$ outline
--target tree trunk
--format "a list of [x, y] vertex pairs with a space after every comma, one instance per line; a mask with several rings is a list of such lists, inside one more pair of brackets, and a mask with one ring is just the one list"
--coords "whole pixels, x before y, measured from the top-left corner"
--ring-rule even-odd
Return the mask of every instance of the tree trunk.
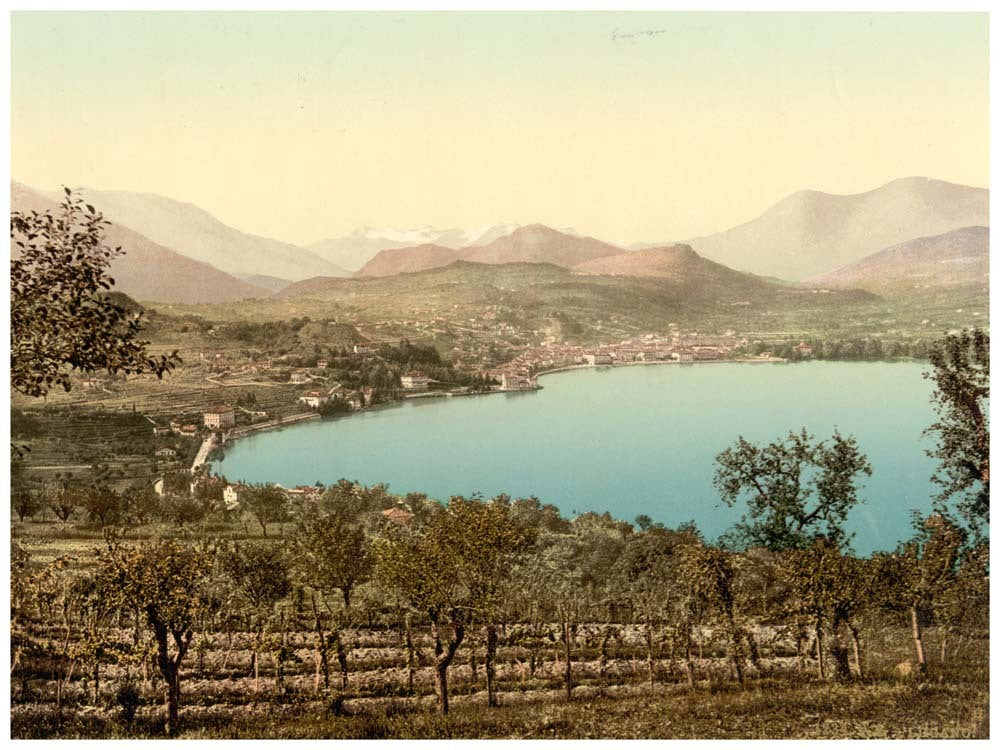
[[259, 693], [259, 653], [256, 644], [252, 652], [251, 657], [252, 661], [253, 687], [253, 691], [255, 695]]
[[736, 678], [741, 688], [745, 688], [745, 680], [742, 659], [742, 650], [740, 642], [740, 633], [736, 626], [733, 614], [729, 611], [727, 618], [729, 626], [731, 662], [735, 671]]
[[926, 663], [923, 645], [923, 638], [921, 620], [919, 612], [915, 605], [910, 608], [912, 635], [916, 653], [918, 673], [922, 675], [926, 670]]
[[611, 637], [612, 630], [609, 626], [605, 626], [602, 636], [600, 647], [599, 672], [599, 675], [602, 681], [606, 679], [606, 674], [608, 655], [608, 648]]
[[854, 661], [858, 679], [863, 681], [864, 677], [864, 672], [862, 663], [861, 654], [859, 631], [849, 620], [847, 624], [851, 636]]
[[742, 632], [747, 645], [750, 661], [759, 674], [763, 674], [765, 669], [761, 659], [760, 649], [753, 632], [749, 627]]
[[683, 624], [685, 655], [685, 669], [689, 688], [693, 691], [696, 687], [696, 679], [695, 668], [693, 660], [693, 645], [691, 635], [691, 627], [690, 623]]
[[495, 659], [498, 643], [496, 625], [490, 624], [486, 626], [485, 666], [487, 690], [488, 702], [489, 707], [499, 706], [496, 694], [495, 673]]
[[568, 620], [564, 618], [563, 625], [563, 635], [565, 664], [564, 675], [566, 695], [567, 702], [572, 700], [572, 689], [573, 685], [572, 676], [571, 645], [571, 640], [570, 625]]
[[168, 737], [176, 737], [179, 731], [179, 706], [181, 690], [179, 670], [174, 670], [171, 675], [164, 675], [165, 679], [165, 692], [164, 697], [166, 714], [165, 731]]
[[797, 661], [799, 671], [805, 671], [805, 664], [804, 645], [803, 630], [800, 623], [796, 623], [795, 630], [796, 649]]
[[652, 625], [647, 622], [646, 627], [647, 660], [648, 670], [648, 677], [651, 690], [655, 684], [655, 666], [653, 644], [653, 638]]
[[179, 730], [180, 672], [180, 665], [192, 638], [192, 632], [188, 631], [182, 634], [174, 633], [174, 637], [177, 647], [177, 652], [172, 658], [169, 653], [168, 634], [166, 626], [156, 621], [153, 625], [155, 638], [157, 643], [157, 661], [160, 672], [165, 681], [164, 692], [164, 703], [166, 712], [165, 731], [168, 737], [175, 737]]
[[413, 695], [413, 686], [415, 671], [415, 658], [411, 627], [411, 618], [408, 612], [405, 619], [405, 641], [407, 656], [408, 695]]
[[842, 613], [835, 613], [832, 624], [832, 635], [833, 641], [831, 651], [834, 658], [835, 678], [839, 680], [846, 680], [850, 678], [850, 667], [848, 657], [848, 651], [844, 636], [844, 631], [846, 627], [846, 622]]
[[470, 638], [469, 644], [469, 652], [470, 650], [469, 661], [471, 681], [474, 686], [477, 686], [478, 680], [478, 665], [476, 655], [476, 644], [474, 639]]
[[823, 630], [821, 621], [817, 619], [815, 626], [815, 634], [817, 658], [818, 670], [819, 679], [825, 679], [824, 647], [823, 640]]
[[348, 665], [348, 655], [341, 636], [341, 631], [337, 630], [335, 640], [336, 650], [338, 663], [340, 667], [341, 677], [341, 688], [346, 691], [348, 687], [348, 678], [349, 674]]
[[447, 675], [447, 671], [464, 637], [464, 624], [452, 621], [453, 635], [446, 648], [442, 643], [437, 617], [433, 615], [431, 619], [435, 650], [435, 682], [438, 710], [442, 715], [446, 715], [449, 709]]

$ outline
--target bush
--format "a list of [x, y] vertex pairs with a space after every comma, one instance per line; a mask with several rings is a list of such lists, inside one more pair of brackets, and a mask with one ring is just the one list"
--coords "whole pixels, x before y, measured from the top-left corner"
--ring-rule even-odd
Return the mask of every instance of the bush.
[[121, 721], [127, 727], [131, 727], [138, 708], [141, 703], [141, 696], [139, 691], [135, 684], [130, 681], [126, 681], [119, 686], [114, 697], [115, 704], [119, 707]]

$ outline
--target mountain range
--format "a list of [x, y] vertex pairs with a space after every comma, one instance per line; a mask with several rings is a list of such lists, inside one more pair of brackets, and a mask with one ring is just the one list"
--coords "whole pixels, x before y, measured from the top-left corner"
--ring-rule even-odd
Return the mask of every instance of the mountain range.
[[[121, 247], [125, 252], [113, 259], [109, 271], [115, 282], [114, 288], [138, 300], [195, 304], [211, 302], [227, 302], [268, 296], [271, 292], [264, 288], [238, 279], [206, 263], [195, 260], [156, 243], [128, 228], [113, 222], [105, 231], [106, 244], [112, 247]], [[59, 207], [56, 202], [16, 182], [11, 184], [11, 210], [23, 212], [57, 212]]]
[[964, 227], [989, 225], [989, 190], [921, 177], [909, 177], [896, 180], [868, 192], [850, 195], [837, 195], [811, 190], [797, 192], [782, 200], [753, 220], [723, 232], [684, 241], [702, 255], [736, 269], [791, 280], [803, 280], [834, 270], [891, 246], [916, 238], [936, 235]]
[[[227, 225], [197, 206], [150, 193], [98, 190], [80, 187], [76, 192], [114, 222], [130, 228], [162, 246], [168, 247], [190, 258], [207, 263], [228, 273], [254, 274], [298, 280], [318, 275], [347, 276], [349, 272], [322, 258], [309, 250], [276, 240], [245, 233]], [[46, 195], [61, 201], [60, 192]]]
[[[836, 195], [814, 191], [801, 191], [785, 198], [752, 221], [717, 234], [692, 239], [682, 243], [703, 257], [734, 269], [794, 281], [815, 278], [897, 244], [966, 227], [989, 225], [989, 190], [918, 177], [898, 179], [872, 191], [853, 195]], [[634, 245], [628, 250], [575, 234], [568, 234], [533, 224], [480, 247], [446, 248], [439, 243], [383, 250], [357, 272], [357, 276], [380, 276], [438, 267], [458, 259], [489, 263], [520, 262], [547, 262], [571, 269], [602, 257], [617, 260], [592, 264], [580, 271], [649, 276], [667, 272], [668, 258], [662, 253], [645, 254], [647, 249], [666, 247], [673, 243]]]
[[497, 237], [487, 244], [453, 249], [434, 244], [428, 244], [410, 248], [387, 249], [380, 252], [356, 273], [356, 277], [386, 276], [444, 266], [457, 260], [491, 264], [524, 262], [529, 263], [549, 263], [567, 268], [592, 260], [624, 253], [622, 249], [595, 239], [559, 231], [540, 224], [534, 224], [515, 228], [510, 234]]
[[[988, 190], [917, 177], [896, 180], [866, 193], [842, 196], [806, 190], [790, 195], [753, 220], [729, 230], [681, 243], [664, 243], [628, 250], [575, 232], [540, 225], [497, 224], [473, 230], [422, 228], [406, 231], [365, 227], [343, 238], [326, 240], [306, 248], [252, 235], [228, 226], [198, 207], [152, 194], [84, 189], [81, 193], [113, 222], [108, 239], [128, 252], [113, 268], [120, 289], [142, 301], [173, 302], [229, 301], [283, 293], [287, 287], [316, 287], [351, 274], [344, 266], [358, 267], [357, 278], [411, 274], [463, 261], [484, 264], [551, 264], [579, 274], [699, 281], [715, 287], [736, 282], [738, 271], [838, 288], [854, 286], [883, 294], [924, 293], [928, 287], [986, 289], [988, 274]], [[12, 186], [12, 209], [56, 206], [46, 195], [14, 182]]]
[[515, 230], [519, 225], [510, 223], [501, 223], [469, 231], [458, 229], [442, 230], [427, 226], [411, 230], [400, 230], [389, 228], [362, 227], [343, 237], [326, 239], [307, 246], [310, 251], [343, 268], [356, 272], [381, 251], [406, 247], [433, 245], [451, 249], [488, 243]]

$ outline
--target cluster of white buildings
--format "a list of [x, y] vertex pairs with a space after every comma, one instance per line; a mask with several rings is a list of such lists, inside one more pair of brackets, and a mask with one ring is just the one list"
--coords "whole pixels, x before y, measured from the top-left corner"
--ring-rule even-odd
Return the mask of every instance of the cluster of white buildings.
[[317, 409], [331, 400], [339, 400], [345, 402], [353, 410], [359, 410], [372, 404], [376, 389], [369, 387], [358, 389], [351, 389], [341, 385], [337, 385], [327, 390], [310, 390], [299, 396], [298, 401], [313, 409]]
[[576, 365], [605, 366], [636, 362], [669, 361], [688, 362], [724, 359], [734, 350], [746, 346], [747, 340], [731, 331], [721, 335], [678, 332], [664, 335], [648, 334], [594, 347], [583, 347], [570, 345], [549, 340], [542, 345], [527, 350], [497, 372], [539, 371], [552, 368]]

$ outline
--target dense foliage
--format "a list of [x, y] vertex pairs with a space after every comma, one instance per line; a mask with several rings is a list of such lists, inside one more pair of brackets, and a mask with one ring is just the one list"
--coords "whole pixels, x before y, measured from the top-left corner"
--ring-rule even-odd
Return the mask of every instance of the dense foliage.
[[148, 371], [161, 375], [177, 364], [176, 356], [150, 357], [141, 338], [142, 317], [129, 311], [108, 294], [114, 280], [106, 273], [113, 258], [122, 251], [104, 245], [103, 229], [107, 222], [91, 205], [85, 205], [67, 189], [59, 214], [15, 212], [11, 218], [11, 237], [16, 250], [10, 264], [11, 284], [11, 385], [17, 391], [33, 397], [44, 396], [55, 384], [69, 391], [71, 370], [135, 373]]

